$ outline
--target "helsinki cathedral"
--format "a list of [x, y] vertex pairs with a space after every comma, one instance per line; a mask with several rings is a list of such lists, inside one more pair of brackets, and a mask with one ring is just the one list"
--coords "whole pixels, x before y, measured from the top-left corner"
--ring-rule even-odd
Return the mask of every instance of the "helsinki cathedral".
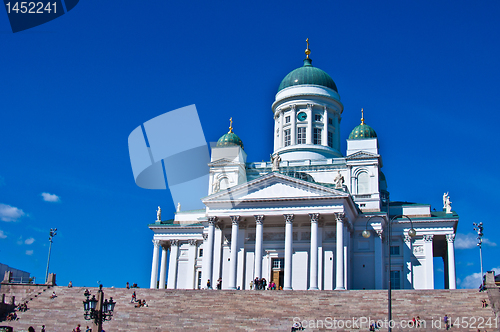
[[299, 290], [387, 289], [389, 284], [394, 289], [434, 289], [434, 257], [442, 257], [444, 264], [444, 288], [456, 289], [454, 245], [458, 216], [452, 209], [448, 194], [443, 195], [443, 211], [431, 211], [431, 205], [389, 200], [376, 131], [363, 120], [352, 130], [347, 140], [347, 149], [345, 156], [340, 149], [340, 123], [344, 107], [333, 79], [324, 71], [312, 65], [308, 45], [303, 65], [286, 75], [279, 86], [272, 107], [274, 118], [274, 149], [271, 162], [248, 162], [243, 143], [231, 126], [212, 149], [209, 170], [208, 196], [201, 199], [205, 206], [203, 210], [183, 211], [178, 207], [174, 220], [162, 221], [161, 217], [148, 227], [153, 231], [153, 258], [150, 288], [204, 289], [209, 279], [213, 287], [221, 277], [223, 289], [248, 290], [256, 277], [275, 283], [278, 289]]

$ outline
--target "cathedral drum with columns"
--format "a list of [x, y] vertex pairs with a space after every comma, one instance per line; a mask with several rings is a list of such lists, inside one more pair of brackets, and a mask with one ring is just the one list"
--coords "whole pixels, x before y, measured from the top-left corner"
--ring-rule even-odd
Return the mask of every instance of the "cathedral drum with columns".
[[361, 124], [352, 130], [348, 138], [346, 156], [340, 152], [340, 125], [343, 108], [335, 82], [327, 73], [313, 66], [308, 46], [303, 66], [291, 71], [281, 82], [272, 107], [274, 115], [274, 151], [270, 162], [247, 162], [243, 144], [232, 128], [218, 140], [216, 147], [212, 148], [207, 196], [202, 199], [206, 209], [182, 212], [178, 207], [174, 220], [158, 221], [148, 227], [154, 232], [151, 288], [186, 289], [204, 289], [209, 279], [212, 287], [221, 279], [223, 289], [250, 289], [254, 278], [265, 278], [268, 283], [274, 282], [277, 289], [299, 290], [385, 289], [390, 281], [393, 289], [434, 289], [433, 257], [442, 257], [444, 262], [445, 288], [456, 289], [454, 241], [459, 216], [452, 210], [448, 194], [443, 195], [443, 211], [431, 211], [430, 205], [390, 201], [385, 177], [381, 170], [382, 160], [378, 150], [378, 138], [373, 128], [366, 124], [362, 113]]

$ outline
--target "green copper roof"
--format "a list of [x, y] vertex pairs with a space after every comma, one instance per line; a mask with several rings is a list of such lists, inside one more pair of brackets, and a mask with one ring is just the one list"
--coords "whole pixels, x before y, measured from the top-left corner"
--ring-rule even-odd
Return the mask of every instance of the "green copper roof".
[[236, 134], [231, 131], [222, 136], [218, 141], [216, 146], [218, 147], [233, 146], [240, 146], [243, 150], [243, 144], [241, 140]]
[[308, 58], [304, 60], [304, 64], [303, 66], [292, 71], [283, 79], [278, 89], [278, 92], [288, 87], [299, 85], [318, 85], [330, 88], [337, 92], [338, 92], [335, 82], [333, 80], [327, 73], [320, 69], [312, 66], [312, 60]]
[[354, 128], [350, 134], [348, 139], [362, 139], [375, 138], [377, 137], [376, 133], [373, 128], [368, 125], [364, 124], [364, 122]]

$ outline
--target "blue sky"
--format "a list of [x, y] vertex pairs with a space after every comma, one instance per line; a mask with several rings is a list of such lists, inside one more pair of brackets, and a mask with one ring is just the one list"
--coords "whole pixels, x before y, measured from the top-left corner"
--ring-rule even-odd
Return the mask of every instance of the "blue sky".
[[500, 98], [500, 69], [498, 62], [500, 31], [500, 3], [493, 1], [426, 1], [220, 2], [157, 1], [152, 3], [93, 1], [82, 0], [72, 11], [51, 22], [26, 31], [12, 34], [5, 11], [0, 10], [0, 116], [0, 262], [44, 278], [47, 258], [49, 228], [59, 228], [52, 247], [51, 272], [57, 273], [57, 283], [92, 286], [99, 280], [106, 286], [124, 286], [127, 281], [149, 287], [153, 246], [147, 224], [154, 221], [156, 206], [162, 205], [164, 219], [172, 218], [174, 206], [168, 190], [144, 190], [135, 185], [128, 153], [127, 138], [134, 128], [162, 113], [195, 103], [207, 141], [212, 143], [227, 131], [230, 116], [234, 121], [234, 130], [244, 142], [249, 161], [268, 160], [273, 147], [271, 105], [282, 77], [302, 64], [306, 38], [310, 38], [312, 64], [332, 75], [345, 108], [341, 124], [342, 152], [349, 132], [360, 122], [360, 108], [365, 108], [365, 121], [377, 131], [391, 199], [433, 204], [432, 208], [442, 209], [442, 194], [449, 191], [453, 208], [460, 216], [456, 253], [459, 287], [477, 287], [479, 258], [471, 223], [483, 221], [485, 229], [484, 270], [499, 268], [498, 258], [496, 198], [500, 182], [497, 167], [499, 161], [496, 128]]

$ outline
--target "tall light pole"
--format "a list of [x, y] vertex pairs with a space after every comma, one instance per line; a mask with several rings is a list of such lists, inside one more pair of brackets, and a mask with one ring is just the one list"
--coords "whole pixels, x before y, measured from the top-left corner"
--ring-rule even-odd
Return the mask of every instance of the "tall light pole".
[[483, 227], [483, 223], [481, 222], [479, 223], [473, 223], [474, 227], [474, 231], [476, 231], [478, 235], [477, 239], [478, 241], [477, 246], [479, 247], [480, 253], [480, 259], [481, 277], [481, 283], [483, 283], [482, 279], [483, 277], [483, 270], [482, 251], [482, 247]]
[[[391, 323], [392, 321], [392, 294], [391, 289], [392, 291], [391, 278], [391, 252], [390, 252], [392, 237], [392, 223], [395, 219], [400, 218], [407, 218], [410, 222], [410, 228], [408, 231], [408, 235], [412, 238], [416, 236], [416, 232], [413, 227], [412, 220], [408, 216], [404, 215], [396, 215], [389, 221], [387, 225], [388, 229], [388, 268], [389, 266], [388, 280], [388, 332], [392, 331]], [[362, 236], [366, 238], [370, 238], [371, 233], [366, 229], [362, 232]], [[368, 220], [365, 228], [367, 228], [368, 221], [376, 216], [372, 216]], [[383, 219], [385, 218], [379, 217]]]
[[52, 229], [51, 227], [49, 234], [49, 240], [50, 244], [49, 245], [49, 249], [47, 265], [45, 280], [45, 283], [47, 283], [48, 279], [49, 267], [51, 251], [51, 247], [53, 242], [53, 238], [57, 233], [57, 228]]

